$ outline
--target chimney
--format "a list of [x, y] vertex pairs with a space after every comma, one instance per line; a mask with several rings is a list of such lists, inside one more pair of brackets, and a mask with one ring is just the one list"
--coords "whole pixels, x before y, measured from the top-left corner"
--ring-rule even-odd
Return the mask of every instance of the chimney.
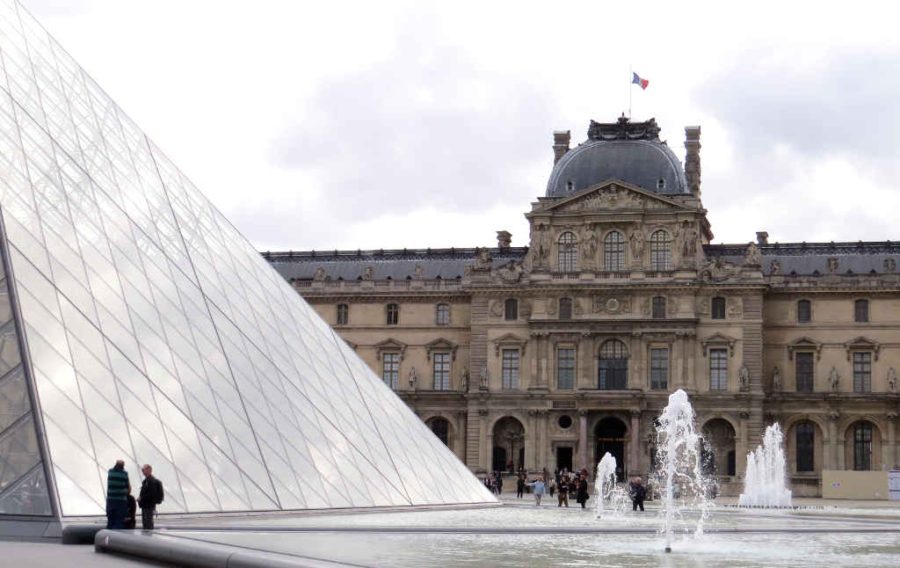
[[768, 233], [765, 231], [757, 231], [756, 234], [757, 244], [761, 246], [764, 245], [768, 245]]
[[686, 139], [685, 140], [686, 153], [685, 168], [685, 174], [689, 190], [696, 197], [700, 197], [701, 173], [700, 150], [701, 146], [700, 141], [700, 136], [701, 130], [700, 126], [687, 126], [685, 130]]
[[505, 230], [497, 231], [497, 241], [499, 249], [508, 249], [511, 245], [511, 233]]
[[570, 131], [554, 131], [553, 135], [554, 141], [553, 149], [554, 151], [554, 164], [556, 164], [569, 149], [571, 135]]

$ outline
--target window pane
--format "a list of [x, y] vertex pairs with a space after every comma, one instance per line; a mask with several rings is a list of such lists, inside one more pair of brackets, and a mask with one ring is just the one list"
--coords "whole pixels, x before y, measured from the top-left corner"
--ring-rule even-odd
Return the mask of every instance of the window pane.
[[813, 392], [814, 388], [814, 376], [813, 353], [795, 353], [796, 386], [797, 392]]
[[650, 254], [651, 270], [656, 271], [664, 271], [671, 270], [671, 253], [670, 246], [671, 244], [669, 235], [666, 231], [660, 230], [655, 232], [651, 235], [650, 244]]
[[434, 390], [450, 390], [450, 353], [433, 353]]
[[565, 232], [560, 237], [558, 244], [558, 263], [560, 272], [575, 272], [577, 269], [577, 242], [574, 234], [570, 232]]
[[871, 469], [872, 437], [872, 428], [870, 424], [866, 423], [861, 423], [854, 426], [854, 470], [867, 471]]
[[348, 305], [344, 304], [339, 304], [337, 307], [337, 325], [344, 325], [348, 324], [349, 318], [349, 310]]
[[619, 231], [612, 231], [604, 238], [604, 270], [613, 272], [618, 271], [624, 271], [624, 260], [625, 251], [624, 244], [624, 236]]
[[869, 305], [868, 300], [857, 300], [855, 303], [855, 322], [869, 322]]
[[651, 389], [668, 389], [669, 353], [668, 348], [654, 348], [650, 350], [651, 359], [650, 374], [650, 383]]
[[615, 340], [609, 340], [602, 345], [600, 352], [598, 379], [598, 388], [602, 390], [619, 390], [627, 388], [627, 371], [628, 365], [627, 352], [625, 346], [621, 341]]
[[443, 326], [450, 324], [450, 306], [447, 304], [438, 304], [436, 310], [436, 324]]
[[572, 319], [572, 298], [561, 298], [559, 301], [559, 319]]
[[726, 319], [726, 303], [725, 298], [719, 297], [714, 297], [712, 300], [712, 311], [711, 315], [712, 319]]
[[811, 302], [808, 300], [799, 300], [797, 304], [797, 316], [798, 322], [802, 323], [806, 323], [811, 321]]
[[727, 390], [728, 383], [727, 378], [727, 349], [710, 349], [709, 353], [710, 363], [710, 390]]
[[557, 369], [558, 389], [574, 389], [575, 369], [575, 349], [569, 348], [560, 348], [557, 352]]
[[398, 325], [399, 321], [399, 306], [396, 304], [388, 304], [387, 307], [386, 317], [386, 321], [387, 325]]
[[662, 297], [654, 297], [652, 300], [652, 317], [655, 319], [664, 319], [666, 316], [666, 298]]
[[514, 320], [518, 319], [518, 304], [516, 299], [507, 299], [505, 302], [505, 320]]
[[796, 428], [796, 459], [798, 472], [810, 472], [814, 471], [814, 434], [815, 428], [813, 424], [809, 422], [800, 422]]
[[519, 351], [516, 349], [504, 349], [502, 352], [502, 385], [503, 389], [515, 389], [519, 388]]
[[855, 352], [853, 355], [853, 382], [854, 392], [862, 393], [871, 391], [871, 362], [872, 354], [867, 352]]
[[392, 389], [396, 389], [398, 387], [399, 379], [399, 353], [382, 353], [383, 371], [383, 379], [388, 386]]

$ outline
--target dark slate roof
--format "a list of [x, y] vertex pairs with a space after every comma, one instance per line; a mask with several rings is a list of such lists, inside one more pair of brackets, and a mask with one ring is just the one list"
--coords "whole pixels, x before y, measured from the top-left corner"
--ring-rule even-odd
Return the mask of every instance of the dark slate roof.
[[[836, 258], [838, 262], [837, 274], [864, 274], [885, 272], [885, 260], [894, 259], [895, 265], [900, 259], [900, 243], [888, 241], [878, 242], [861, 242], [799, 243], [773, 243], [759, 246], [762, 259], [761, 267], [764, 274], [771, 273], [772, 260], [780, 263], [780, 273], [786, 275], [809, 275], [829, 273], [828, 258]], [[744, 260], [747, 245], [716, 244], [704, 246], [707, 257], [713, 258], [718, 257], [730, 262], [741, 264]]]
[[656, 193], [668, 195], [690, 194], [681, 163], [666, 143], [658, 138], [659, 128], [653, 119], [646, 122], [632, 123], [623, 118], [616, 123], [603, 124], [592, 121], [588, 133], [588, 140], [567, 152], [556, 164], [551, 173], [546, 192], [546, 197], [560, 197], [574, 193], [610, 179], [617, 179]]
[[[461, 278], [465, 273], [466, 267], [474, 264], [480, 249], [406, 249], [398, 250], [273, 252], [263, 253], [263, 257], [287, 280], [311, 280], [319, 267], [323, 268], [329, 279], [358, 280], [367, 266], [373, 267], [373, 278], [377, 280], [391, 279], [398, 280], [414, 277], [416, 265], [422, 265], [424, 279], [450, 279]], [[512, 260], [522, 261], [528, 251], [528, 247], [512, 247], [502, 249], [490, 248], [494, 267], [499, 267]]]

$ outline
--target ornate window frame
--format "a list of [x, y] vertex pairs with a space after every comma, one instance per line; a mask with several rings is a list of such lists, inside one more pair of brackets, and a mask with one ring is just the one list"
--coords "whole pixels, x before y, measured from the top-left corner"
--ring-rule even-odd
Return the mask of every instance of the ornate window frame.
[[798, 351], [815, 351], [817, 361], [821, 359], [821, 352], [823, 344], [812, 339], [804, 336], [792, 342], [787, 345], [788, 359], [793, 361], [794, 357], [794, 353]]
[[709, 348], [719, 348], [726, 347], [730, 358], [734, 356], [735, 344], [737, 343], [737, 339], [720, 333], [716, 333], [701, 340], [701, 344], [704, 358], [708, 357]]
[[495, 356], [499, 357], [503, 349], [518, 349], [520, 353], [520, 357], [524, 356], [527, 340], [511, 333], [508, 333], [493, 340], [492, 342], [494, 346]]
[[376, 352], [376, 360], [381, 361], [382, 359], [382, 354], [386, 352], [399, 352], [400, 356], [400, 363], [404, 359], [407, 344], [396, 340], [392, 338], [389, 338], [374, 345]]
[[439, 338], [431, 342], [425, 344], [426, 353], [426, 357], [429, 362], [431, 362], [433, 353], [438, 352], [447, 352], [451, 354], [451, 361], [455, 361], [458, 345], [444, 338]]
[[860, 336], [852, 340], [844, 343], [844, 347], [846, 351], [847, 360], [851, 361], [853, 351], [865, 351], [872, 352], [874, 361], [878, 361], [881, 345], [879, 342]]

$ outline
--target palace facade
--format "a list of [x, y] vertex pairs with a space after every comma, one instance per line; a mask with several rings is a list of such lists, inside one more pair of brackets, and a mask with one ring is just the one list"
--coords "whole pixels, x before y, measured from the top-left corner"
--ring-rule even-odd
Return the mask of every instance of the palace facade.
[[899, 466], [897, 370], [900, 366], [900, 279], [896, 267], [900, 244], [889, 242], [821, 243], [770, 243], [764, 231], [751, 243], [712, 244], [713, 235], [701, 198], [700, 127], [686, 127], [684, 167], [664, 140], [654, 120], [635, 124], [623, 118], [613, 123], [591, 123], [586, 141], [570, 149], [570, 132], [554, 132], [555, 162], [545, 194], [530, 205], [530, 247], [512, 247], [509, 232], [499, 230], [496, 247], [461, 249], [276, 252], [263, 255], [473, 471], [593, 467], [606, 451], [616, 456], [620, 477], [648, 474], [655, 462], [655, 420], [675, 388], [688, 391], [705, 438], [709, 469], [717, 474], [724, 493], [734, 493], [744, 471], [747, 452], [760, 443], [765, 426], [777, 421], [784, 431], [790, 479], [795, 495], [821, 495], [822, 470], [882, 470]]

